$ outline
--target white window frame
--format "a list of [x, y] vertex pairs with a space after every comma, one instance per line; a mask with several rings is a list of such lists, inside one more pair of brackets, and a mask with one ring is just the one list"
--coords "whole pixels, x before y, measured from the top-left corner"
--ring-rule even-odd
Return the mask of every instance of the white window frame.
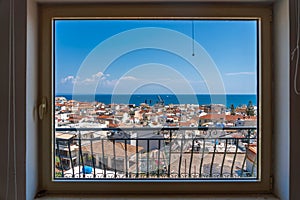
[[[190, 3], [129, 3], [117, 4], [104, 3], [100, 4], [41, 4], [39, 7], [39, 17], [40, 21], [39, 34], [39, 73], [40, 81], [39, 96], [48, 98], [47, 112], [40, 124], [40, 143], [39, 147], [40, 153], [39, 160], [40, 166], [40, 184], [41, 188], [54, 193], [58, 193], [68, 192], [73, 194], [90, 192], [95, 193], [117, 194], [124, 193], [132, 194], [159, 193], [167, 194], [200, 193], [248, 193], [252, 192], [257, 193], [263, 193], [270, 192], [272, 188], [272, 172], [271, 168], [272, 160], [271, 144], [272, 124], [272, 105], [271, 101], [272, 81], [271, 54], [271, 22], [272, 17], [271, 6], [263, 4], [212, 4]], [[257, 19], [259, 23], [259, 49], [258, 58], [259, 62], [258, 77], [259, 84], [258, 88], [259, 104], [259, 122], [258, 127], [260, 134], [259, 141], [259, 145], [260, 152], [258, 156], [259, 163], [261, 164], [258, 181], [247, 181], [243, 180], [225, 181], [214, 180], [206, 181], [198, 181], [194, 180], [186, 181], [174, 180], [170, 181], [148, 181], [104, 180], [91, 182], [87, 180], [73, 181], [52, 181], [53, 171], [52, 163], [54, 159], [52, 151], [53, 147], [53, 118], [52, 114], [53, 84], [52, 77], [53, 73], [52, 54], [52, 18], [115, 18], [122, 19], [135, 18], [168, 19], [172, 18], [205, 19]]]

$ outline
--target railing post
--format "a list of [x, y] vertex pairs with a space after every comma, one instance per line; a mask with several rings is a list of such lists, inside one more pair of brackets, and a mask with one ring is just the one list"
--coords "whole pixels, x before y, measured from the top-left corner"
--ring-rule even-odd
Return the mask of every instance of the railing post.
[[161, 145], [161, 141], [162, 140], [158, 139], [158, 160], [157, 175], [158, 179], [160, 175], [160, 157]]
[[194, 147], [195, 140], [193, 137], [192, 144], [192, 150], [190, 159], [189, 172], [189, 178], [191, 178], [192, 163], [193, 159]]
[[146, 175], [148, 179], [149, 177], [149, 156], [150, 146], [149, 148], [150, 144], [150, 141], [148, 137], [147, 140], [147, 167], [146, 168], [147, 170]]
[[172, 145], [172, 130], [170, 130], [170, 134], [169, 147], [169, 157], [168, 166], [168, 170], [167, 174], [168, 172], [168, 177], [170, 177], [170, 174], [171, 170], [170, 172], [171, 164], [171, 159]]
[[93, 149], [93, 141], [94, 140], [90, 139], [91, 154], [92, 159], [93, 171], [94, 171], [93, 173], [94, 179], [96, 176], [95, 163]]
[[139, 157], [138, 144], [138, 140], [136, 137], [136, 178], [140, 177], [139, 176], [139, 165], [138, 167], [139, 161]]
[[238, 142], [239, 142], [238, 138], [235, 138], [235, 144], [236, 142], [235, 146], [236, 145], [234, 157], [232, 162], [231, 173], [231, 177], [233, 177], [233, 170], [235, 163], [236, 158], [238, 149]]
[[82, 167], [82, 169], [80, 169], [80, 164], [79, 167], [79, 178], [80, 176], [80, 170], [82, 170], [83, 174], [83, 178], [85, 178], [85, 173], [84, 166], [85, 168], [84, 163], [82, 151], [81, 138], [81, 133], [79, 130], [79, 150], [80, 158], [78, 159], [81, 159]]
[[212, 177], [212, 176], [213, 172], [212, 174], [213, 168], [215, 155], [216, 151], [217, 139], [214, 139], [214, 150], [211, 163], [210, 170], [210, 177]]
[[71, 164], [72, 170], [72, 176], [74, 179], [75, 175], [74, 170], [74, 166], [72, 157], [71, 153], [70, 140], [68, 140], [68, 148], [69, 156]]
[[243, 177], [245, 164], [246, 163], [247, 155], [250, 143], [250, 139], [251, 131], [252, 130], [248, 129], [247, 140], [247, 145], [245, 149], [245, 155], [242, 166], [241, 173], [241, 177]]
[[181, 171], [182, 157], [184, 142], [184, 138], [183, 133], [181, 137], [180, 153], [179, 159], [178, 170], [178, 176], [181, 177]]
[[199, 178], [202, 177], [202, 169], [204, 157], [205, 148], [205, 144], [206, 142], [204, 138], [202, 138], [203, 143], [202, 152], [200, 163], [199, 172]]
[[225, 145], [224, 154], [221, 167], [220, 175], [222, 178], [223, 174], [223, 170], [225, 159], [227, 152], [228, 139], [226, 137], [225, 141], [226, 141]]
[[126, 170], [125, 175], [127, 179], [128, 177], [128, 162], [127, 147], [127, 139], [124, 140], [125, 144], [125, 172]]
[[254, 170], [255, 166], [257, 163], [257, 156], [256, 156], [254, 161], [252, 165], [251, 172], [251, 177], [253, 177]]
[[115, 147], [116, 143], [115, 144], [115, 139], [113, 139], [113, 150], [114, 164], [114, 174], [116, 179], [117, 177], [117, 172], [116, 157], [116, 151]]
[[104, 178], [106, 178], [106, 167], [107, 163], [105, 163], [105, 156], [104, 151], [105, 153], [104, 148], [104, 140], [102, 137], [101, 141], [102, 145], [102, 164], [104, 172]]
[[62, 174], [62, 177], [64, 177], [64, 171], [61, 157], [60, 152], [59, 146], [59, 142], [58, 141], [60, 140], [56, 140], [57, 150], [60, 163], [61, 170]]

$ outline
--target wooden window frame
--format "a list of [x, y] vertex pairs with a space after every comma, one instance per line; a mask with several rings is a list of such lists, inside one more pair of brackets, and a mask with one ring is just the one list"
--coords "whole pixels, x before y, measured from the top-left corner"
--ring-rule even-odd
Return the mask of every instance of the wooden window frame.
[[[40, 124], [39, 153], [39, 165], [40, 188], [48, 191], [52, 193], [69, 193], [73, 194], [80, 193], [123, 194], [180, 194], [219, 193], [267, 193], [271, 191], [272, 187], [272, 153], [271, 149], [272, 119], [272, 79], [271, 56], [271, 31], [272, 17], [271, 6], [264, 4], [232, 4], [216, 3], [212, 4], [198, 3], [175, 3], [109, 3], [87, 4], [39, 4], [39, 74], [40, 80], [39, 97], [47, 97], [48, 101], [47, 112]], [[259, 23], [259, 49], [258, 58], [259, 62], [258, 77], [259, 114], [258, 127], [260, 133], [259, 138], [259, 150], [258, 159], [261, 166], [259, 169], [259, 177], [257, 181], [247, 181], [243, 180], [225, 181], [214, 180], [204, 181], [190, 180], [144, 181], [136, 180], [132, 181], [122, 180], [118, 180], [90, 181], [86, 180], [74, 181], [52, 181], [53, 170], [52, 163], [53, 159], [52, 146], [53, 119], [52, 114], [53, 106], [52, 101], [53, 97], [52, 44], [52, 19], [55, 18], [92, 18], [107, 19], [112, 18], [123, 19], [136, 18], [141, 19], [145, 18], [150, 19], [170, 19], [174, 18], [185, 19], [257, 19]]]

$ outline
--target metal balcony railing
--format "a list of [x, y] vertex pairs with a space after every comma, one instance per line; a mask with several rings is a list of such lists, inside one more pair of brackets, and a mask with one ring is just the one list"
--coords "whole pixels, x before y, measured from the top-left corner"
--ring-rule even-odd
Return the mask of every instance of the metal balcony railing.
[[[161, 179], [197, 179], [201, 180], [212, 179], [257, 179], [257, 169], [258, 165], [257, 160], [257, 131], [256, 127], [233, 127], [229, 128], [205, 127], [174, 127], [152, 128], [148, 127], [146, 128], [56, 128], [56, 133], [60, 132], [60, 136], [55, 139], [54, 155], [55, 159], [55, 170], [54, 178], [58, 180], [63, 179]], [[64, 134], [68, 134], [68, 137], [61, 137]], [[61, 151], [67, 151], [64, 155]], [[70, 155], [67, 159], [65, 155]]]

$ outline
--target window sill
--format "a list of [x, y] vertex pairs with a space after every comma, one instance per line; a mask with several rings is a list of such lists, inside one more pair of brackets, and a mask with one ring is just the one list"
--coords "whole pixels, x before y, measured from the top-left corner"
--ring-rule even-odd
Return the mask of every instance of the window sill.
[[124, 196], [94, 195], [65, 195], [57, 194], [53, 195], [48, 195], [37, 199], [48, 200], [81, 200], [85, 199], [92, 200], [158, 200], [156, 199], [165, 200], [175, 200], [173, 199], [187, 200], [191, 199], [192, 200], [226, 200], [231, 199], [236, 200], [240, 199], [251, 200], [279, 200], [278, 198], [273, 195], [269, 194], [264, 194], [258, 195], [260, 194], [252, 195], [247, 194], [239, 195], [226, 195], [228, 194], [222, 195], [201, 195], [201, 197], [198, 196], [200, 195], [177, 195], [171, 196], [173, 195], [163, 196], [142, 196], [132, 195]]

